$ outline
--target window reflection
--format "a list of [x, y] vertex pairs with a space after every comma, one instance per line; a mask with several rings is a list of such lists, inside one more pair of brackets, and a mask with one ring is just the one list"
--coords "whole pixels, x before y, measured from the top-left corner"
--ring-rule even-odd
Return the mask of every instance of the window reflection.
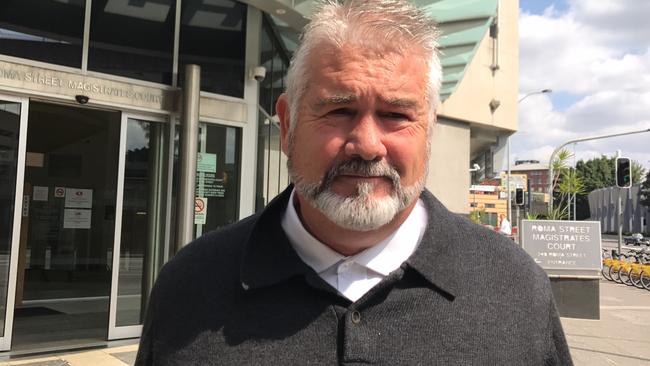
[[237, 2], [229, 0], [183, 0], [181, 10], [180, 51], [179, 86], [183, 81], [184, 64], [196, 64], [201, 66], [201, 90], [237, 97], [243, 97], [244, 81], [245, 34], [246, 6]]
[[160, 221], [162, 217], [162, 196], [164, 191], [161, 187], [163, 155], [164, 124], [128, 118], [125, 169], [121, 237], [119, 259], [120, 257], [116, 322], [117, 326], [137, 325], [142, 323], [147, 294], [153, 282], [153, 275], [156, 271], [158, 254], [156, 248], [160, 248]]
[[7, 55], [73, 67], [81, 67], [82, 44], [85, 8], [85, 0], [69, 0], [65, 1], [49, 0], [1, 0], [0, 5], [0, 53]]
[[161, 83], [171, 84], [172, 74], [175, 7], [175, 0], [144, 0], [135, 2], [127, 0], [93, 0], [92, 9], [88, 69], [143, 80]]

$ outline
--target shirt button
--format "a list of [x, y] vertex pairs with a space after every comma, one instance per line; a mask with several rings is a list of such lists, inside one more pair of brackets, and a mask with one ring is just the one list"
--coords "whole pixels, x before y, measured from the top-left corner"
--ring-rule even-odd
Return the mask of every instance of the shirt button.
[[361, 319], [361, 315], [359, 311], [353, 311], [351, 314], [351, 319], [352, 323], [356, 324], [360, 323]]

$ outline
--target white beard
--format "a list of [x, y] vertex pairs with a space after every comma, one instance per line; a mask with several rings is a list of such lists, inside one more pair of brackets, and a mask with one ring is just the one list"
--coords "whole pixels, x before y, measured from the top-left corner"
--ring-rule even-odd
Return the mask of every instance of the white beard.
[[[387, 224], [394, 219], [396, 215], [410, 205], [418, 198], [424, 187], [424, 176], [411, 186], [401, 187], [400, 177], [396, 170], [384, 161], [378, 162], [358, 160], [353, 160], [338, 165], [332, 168], [320, 183], [308, 183], [293, 171], [290, 160], [288, 165], [292, 180], [298, 193], [336, 225], [346, 229], [358, 231], [368, 231], [377, 229]], [[385, 176], [393, 182], [393, 189], [389, 196], [378, 198], [371, 197], [374, 187], [372, 183], [362, 182], [357, 185], [357, 194], [348, 198], [331, 191], [332, 180], [341, 173], [353, 173], [362, 175]]]

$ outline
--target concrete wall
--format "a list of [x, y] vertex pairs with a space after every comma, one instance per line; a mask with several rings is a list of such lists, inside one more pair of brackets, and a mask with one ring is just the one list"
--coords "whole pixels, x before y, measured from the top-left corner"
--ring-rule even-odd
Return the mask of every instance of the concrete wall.
[[640, 185], [635, 185], [628, 189], [619, 189], [616, 187], [611, 187], [595, 190], [588, 195], [589, 205], [591, 215], [590, 220], [600, 221], [602, 232], [617, 232], [619, 224], [617, 214], [618, 194], [622, 191], [623, 228], [623, 232], [634, 233], [640, 232], [650, 234], [650, 212], [647, 207], [640, 204]]
[[431, 157], [429, 163], [429, 173], [427, 178], [426, 187], [450, 210], [457, 213], [468, 214], [468, 210], [470, 178], [469, 165], [469, 153], [470, 129], [468, 124], [454, 121], [439, 116], [438, 122], [433, 131], [431, 149]]
[[[498, 10], [498, 37], [496, 42], [486, 33], [455, 92], [442, 104], [438, 112], [446, 117], [469, 122], [473, 124], [489, 126], [513, 131], [517, 129], [517, 109], [519, 66], [518, 27], [518, 0], [500, 0]], [[501, 105], [492, 113], [489, 106], [491, 99], [499, 101]], [[491, 65], [497, 65], [498, 69], [492, 72]]]

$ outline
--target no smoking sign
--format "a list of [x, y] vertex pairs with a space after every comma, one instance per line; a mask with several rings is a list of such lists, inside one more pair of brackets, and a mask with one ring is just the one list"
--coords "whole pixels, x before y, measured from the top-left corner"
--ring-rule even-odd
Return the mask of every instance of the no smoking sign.
[[65, 187], [55, 187], [54, 190], [54, 197], [57, 198], [64, 198], [65, 196]]
[[207, 207], [207, 199], [204, 197], [195, 197], [195, 208], [194, 223], [198, 225], [203, 225], [206, 223]]

